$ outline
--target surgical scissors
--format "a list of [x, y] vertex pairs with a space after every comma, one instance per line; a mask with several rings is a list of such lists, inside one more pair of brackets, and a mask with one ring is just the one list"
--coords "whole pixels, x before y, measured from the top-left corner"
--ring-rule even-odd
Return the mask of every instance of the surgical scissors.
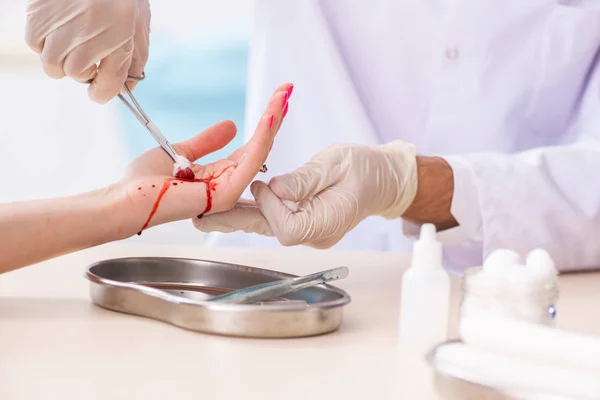
[[[173, 147], [160, 130], [148, 116], [144, 111], [127, 85], [126, 81], [123, 85], [125, 91], [131, 102], [127, 100], [123, 94], [119, 93], [118, 97], [148, 131], [166, 153], [171, 157], [174, 162], [177, 162], [178, 155]], [[140, 81], [145, 79], [145, 73], [142, 71], [142, 77], [128, 76], [127, 80], [130, 81]]]
[[[148, 130], [151, 135], [165, 152], [170, 156], [173, 162], [177, 162], [179, 157], [180, 157], [174, 148], [162, 133], [160, 130], [152, 121], [144, 111], [130, 90], [127, 85], [127, 81], [134, 81], [138, 82], [145, 79], [145, 73], [144, 71], [140, 77], [129, 75], [126, 81], [123, 85], [123, 88], [132, 102], [128, 101], [122, 93], [119, 93], [118, 97], [133, 114], [144, 127]], [[91, 84], [94, 79], [89, 79], [86, 83]]]
[[[126, 82], [123, 84], [123, 88], [131, 101], [128, 101], [122, 93], [119, 93], [118, 97], [133, 114], [144, 127], [148, 130], [151, 135], [165, 152], [170, 156], [172, 160], [176, 163], [185, 157], [180, 156], [159, 129], [144, 111], [127, 85], [127, 81], [134, 81], [138, 82], [145, 79], [145, 72], [142, 72], [141, 76], [139, 77], [128, 75]], [[267, 173], [267, 167], [264, 163], [258, 172]], [[86, 83], [90, 84], [94, 79], [90, 79]]]

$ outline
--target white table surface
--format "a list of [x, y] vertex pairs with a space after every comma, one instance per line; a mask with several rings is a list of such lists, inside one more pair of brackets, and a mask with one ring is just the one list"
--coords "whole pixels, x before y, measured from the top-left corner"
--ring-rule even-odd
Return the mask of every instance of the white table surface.
[[[404, 254], [272, 251], [174, 246], [142, 246], [113, 244], [63, 257], [0, 276], [0, 400], [23, 399], [287, 399], [436, 399], [429, 369], [424, 365], [403, 362], [396, 340], [401, 275], [410, 257]], [[350, 277], [335, 284], [349, 292], [353, 301], [345, 310], [345, 319], [340, 329], [332, 334], [311, 338], [276, 340], [228, 338], [191, 332], [160, 322], [101, 309], [89, 301], [87, 281], [83, 277], [86, 266], [97, 260], [125, 256], [163, 256], [192, 257], [239, 263], [300, 274], [304, 274], [340, 265], [351, 267]], [[600, 335], [600, 274], [576, 274], [562, 277], [557, 327]], [[458, 279], [454, 279], [454, 303], [458, 300]]]

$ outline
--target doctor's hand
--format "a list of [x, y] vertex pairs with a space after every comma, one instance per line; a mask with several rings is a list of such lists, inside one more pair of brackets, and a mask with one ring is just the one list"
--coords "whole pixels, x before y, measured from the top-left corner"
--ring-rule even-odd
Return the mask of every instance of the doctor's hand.
[[273, 178], [268, 185], [259, 181], [252, 183], [251, 190], [256, 202], [241, 201], [229, 212], [214, 215], [195, 221], [196, 227], [202, 231], [230, 232], [238, 230], [276, 237], [285, 246], [303, 244], [316, 248], [327, 248], [333, 246], [349, 231], [370, 215], [378, 215], [389, 219], [402, 217], [414, 201], [417, 191], [417, 165], [415, 146], [399, 141], [380, 146], [334, 145], [320, 153], [294, 172]]
[[[80, 82], [93, 81], [88, 89], [89, 96], [96, 102], [104, 103], [116, 96], [120, 91], [128, 75], [141, 76], [148, 58], [150, 22], [150, 8], [148, 0], [30, 0], [27, 6], [25, 42], [40, 56], [45, 73], [52, 78], [58, 79], [68, 76]], [[128, 84], [133, 89], [133, 82]]]

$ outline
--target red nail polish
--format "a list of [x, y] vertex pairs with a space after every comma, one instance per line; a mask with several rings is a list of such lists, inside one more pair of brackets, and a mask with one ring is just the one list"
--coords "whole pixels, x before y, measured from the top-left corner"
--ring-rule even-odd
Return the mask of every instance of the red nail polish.
[[287, 93], [288, 95], [288, 100], [291, 97], [294, 87], [293, 83], [288, 89]]
[[287, 102], [286, 104], [282, 114], [282, 118], [286, 118], [285, 117], [287, 113], [289, 108], [289, 104]]
[[284, 97], [282, 105], [282, 109], [284, 108], [287, 103], [288, 99], [288, 94], [287, 91], [284, 95]]
[[274, 119], [274, 115], [271, 115], [269, 126], [271, 130], [273, 123]]

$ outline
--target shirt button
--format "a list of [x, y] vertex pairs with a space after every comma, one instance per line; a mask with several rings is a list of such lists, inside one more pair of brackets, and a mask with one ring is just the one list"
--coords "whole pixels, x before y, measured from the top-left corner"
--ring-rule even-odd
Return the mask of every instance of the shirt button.
[[446, 57], [451, 60], [456, 60], [459, 56], [459, 50], [455, 47], [451, 47], [453, 48], [448, 48], [445, 53]]

